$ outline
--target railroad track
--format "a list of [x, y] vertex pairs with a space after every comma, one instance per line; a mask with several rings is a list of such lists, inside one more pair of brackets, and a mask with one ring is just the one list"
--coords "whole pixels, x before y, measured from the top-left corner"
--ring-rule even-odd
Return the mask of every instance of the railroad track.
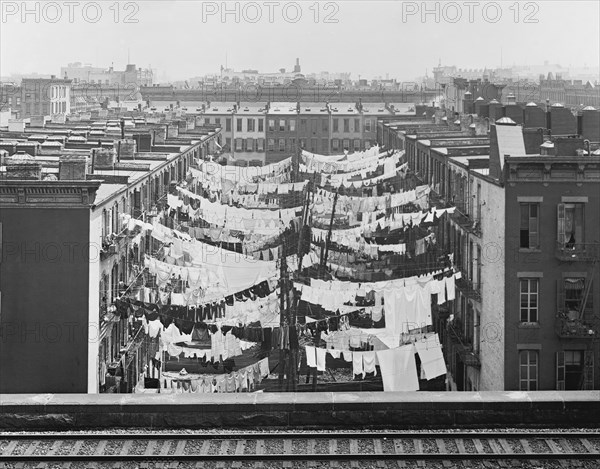
[[600, 468], [600, 432], [506, 431], [457, 432], [451, 431], [397, 432], [388, 431], [333, 432], [320, 432], [153, 433], [37, 433], [0, 435], [0, 467], [56, 467], [55, 463], [84, 467], [121, 467], [118, 463], [134, 463], [133, 467], [144, 468], [165, 467], [203, 467], [209, 462], [217, 468], [242, 467], [310, 467], [317, 463], [322, 467], [361, 467], [364, 463], [371, 467], [439, 467], [443, 468], [466, 467], [547, 467], [545, 462], [554, 461], [554, 467], [572, 468], [577, 467]]

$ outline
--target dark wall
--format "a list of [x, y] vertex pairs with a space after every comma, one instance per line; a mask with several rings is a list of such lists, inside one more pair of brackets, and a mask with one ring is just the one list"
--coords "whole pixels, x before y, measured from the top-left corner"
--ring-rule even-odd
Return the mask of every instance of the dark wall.
[[2, 294], [0, 325], [0, 393], [87, 393], [89, 256], [87, 249], [89, 241], [89, 209], [1, 208], [0, 213], [2, 228], [2, 256], [0, 264], [0, 290]]

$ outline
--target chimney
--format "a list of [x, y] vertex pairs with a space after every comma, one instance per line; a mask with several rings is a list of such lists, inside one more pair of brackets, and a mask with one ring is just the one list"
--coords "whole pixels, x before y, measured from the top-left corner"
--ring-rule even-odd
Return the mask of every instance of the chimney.
[[86, 180], [87, 168], [88, 162], [86, 156], [68, 156], [64, 155], [59, 158], [59, 180]]
[[42, 170], [42, 165], [38, 162], [35, 161], [34, 157], [23, 152], [19, 151], [9, 158], [6, 158], [6, 178], [13, 180], [41, 180]]

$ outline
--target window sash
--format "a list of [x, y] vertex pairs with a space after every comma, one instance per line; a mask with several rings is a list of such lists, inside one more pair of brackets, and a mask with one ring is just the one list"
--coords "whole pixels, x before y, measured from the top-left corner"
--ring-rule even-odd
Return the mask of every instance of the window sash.
[[539, 279], [522, 279], [520, 281], [520, 322], [538, 322], [539, 294]]
[[520, 388], [521, 391], [536, 391], [538, 387], [538, 352], [534, 350], [522, 350], [519, 352]]

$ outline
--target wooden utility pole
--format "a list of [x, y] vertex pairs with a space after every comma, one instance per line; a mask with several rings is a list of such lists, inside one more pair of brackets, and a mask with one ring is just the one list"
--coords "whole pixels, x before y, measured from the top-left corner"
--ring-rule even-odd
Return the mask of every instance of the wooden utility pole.
[[287, 250], [286, 229], [282, 234], [283, 238], [282, 249], [282, 257], [280, 263], [280, 335], [278, 347], [279, 347], [279, 374], [278, 379], [280, 392], [282, 390], [285, 371], [286, 360], [285, 359], [285, 351], [282, 346], [284, 330], [287, 326], [287, 322], [284, 293], [287, 287], [286, 277], [287, 269], [286, 260]]
[[321, 253], [321, 267], [324, 269], [326, 265], [327, 261], [329, 248], [332, 232], [333, 223], [335, 215], [336, 206], [338, 198], [338, 192], [336, 191], [334, 198], [331, 218], [326, 240], [325, 244], [322, 248]]

